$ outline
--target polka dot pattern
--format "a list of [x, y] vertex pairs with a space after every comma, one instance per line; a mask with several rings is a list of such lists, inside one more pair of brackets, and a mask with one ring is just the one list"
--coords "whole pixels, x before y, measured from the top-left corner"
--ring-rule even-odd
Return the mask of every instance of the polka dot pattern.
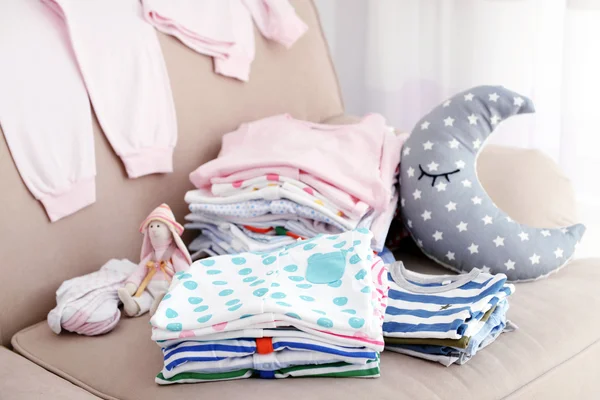
[[348, 300], [348, 298], [346, 297], [337, 297], [333, 299], [333, 303], [338, 306], [343, 306], [347, 304]]
[[329, 318], [322, 317], [317, 320], [317, 324], [322, 327], [327, 328], [332, 328], [334, 324], [333, 323]]
[[177, 332], [182, 330], [183, 328], [181, 323], [168, 323], [166, 327], [167, 330]]
[[274, 256], [270, 256], [263, 259], [263, 264], [266, 265], [270, 265], [274, 263], [276, 261], [276, 257]]
[[273, 313], [290, 321], [303, 321], [308, 326], [334, 332], [352, 332], [356, 335], [364, 334], [365, 326], [370, 325], [374, 314], [368, 307], [377, 303], [377, 296], [372, 281], [371, 264], [367, 262], [368, 255], [373, 254], [370, 250], [370, 239], [354, 231], [334, 235], [327, 235], [307, 241], [297, 241], [281, 250], [254, 254], [246, 253], [233, 256], [221, 256], [200, 260], [186, 272], [174, 274], [180, 280], [165, 297], [170, 302], [164, 303], [153, 320], [160, 319], [162, 328], [152, 332], [174, 332], [171, 337], [176, 338], [183, 334], [193, 336], [193, 330], [205, 328], [217, 333], [227, 331], [235, 320], [257, 316], [247, 311]]
[[359, 318], [353, 317], [349, 319], [348, 322], [351, 327], [355, 329], [359, 329], [364, 325], [365, 321], [363, 318]]
[[367, 274], [366, 270], [362, 269], [355, 274], [355, 279], [359, 280], [364, 279], [367, 275]]
[[360, 262], [361, 261], [360, 257], [356, 254], [355, 254], [350, 257], [349, 262], [351, 264], [356, 264]]
[[183, 285], [184, 287], [190, 290], [195, 290], [198, 286], [198, 284], [194, 281], [187, 281], [183, 283]]
[[254, 291], [253, 294], [254, 296], [261, 297], [265, 295], [268, 291], [268, 289], [266, 288], [262, 288]]
[[209, 321], [212, 317], [212, 314], [210, 314], [197, 318], [197, 321], [200, 323], [205, 323]]
[[294, 264], [290, 264], [292, 265], [288, 265], [283, 268], [284, 270], [284, 271], [292, 273], [297, 271], [298, 270], [298, 266]]
[[303, 289], [308, 289], [312, 287], [312, 284], [309, 284], [306, 283], [302, 284], [297, 284], [296, 287]]
[[244, 265], [246, 262], [246, 258], [242, 257], [236, 257], [232, 258], [232, 263], [236, 265]]

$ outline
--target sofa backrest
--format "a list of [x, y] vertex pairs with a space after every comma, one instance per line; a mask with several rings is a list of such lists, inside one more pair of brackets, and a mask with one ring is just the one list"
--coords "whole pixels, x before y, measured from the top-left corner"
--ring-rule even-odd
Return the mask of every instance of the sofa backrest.
[[161, 202], [169, 203], [180, 222], [186, 213], [184, 194], [191, 186], [187, 176], [194, 168], [218, 155], [221, 135], [234, 129], [242, 122], [285, 112], [302, 119], [321, 121], [343, 113], [343, 107], [336, 77], [313, 2], [306, 0], [292, 0], [297, 12], [309, 27], [308, 32], [289, 50], [267, 41], [256, 31], [257, 50], [249, 82], [245, 83], [215, 75], [211, 58], [193, 52], [174, 38], [158, 34], [170, 77], [177, 114], [179, 135], [174, 157], [174, 173], [128, 179], [120, 161], [111, 149], [98, 124], [94, 121], [94, 136], [97, 170], [96, 183], [97, 203], [55, 223], [49, 223], [43, 208], [26, 189], [19, 176], [2, 134], [0, 141], [0, 177], [2, 196], [0, 214], [0, 344], [8, 344], [14, 332], [45, 318], [47, 313], [55, 304], [55, 291], [64, 280], [96, 270], [111, 258], [127, 258], [138, 263], [141, 241], [138, 226], [145, 216]]

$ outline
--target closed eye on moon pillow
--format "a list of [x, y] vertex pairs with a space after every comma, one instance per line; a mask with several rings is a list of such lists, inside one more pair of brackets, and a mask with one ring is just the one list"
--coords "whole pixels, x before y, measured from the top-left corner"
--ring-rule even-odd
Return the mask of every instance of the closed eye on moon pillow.
[[426, 255], [445, 267], [460, 272], [478, 268], [490, 273], [505, 273], [510, 281], [527, 281], [546, 276], [565, 265], [573, 255], [575, 248], [586, 229], [582, 224], [556, 229], [536, 228], [517, 223], [495, 205], [478, 180], [476, 169], [477, 157], [486, 140], [498, 124], [512, 115], [535, 112], [531, 100], [502, 87], [480, 86], [456, 95], [435, 108], [418, 122], [403, 148], [400, 177], [402, 216], [405, 225], [417, 244]]

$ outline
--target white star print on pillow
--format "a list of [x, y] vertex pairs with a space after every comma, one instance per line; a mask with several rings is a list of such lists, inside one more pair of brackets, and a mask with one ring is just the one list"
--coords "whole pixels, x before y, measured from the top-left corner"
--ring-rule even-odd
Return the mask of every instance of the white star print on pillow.
[[482, 186], [477, 176], [476, 158], [495, 128], [513, 115], [534, 112], [530, 99], [499, 86], [480, 86], [472, 88], [446, 100], [420, 120], [403, 147], [402, 155], [410, 155], [410, 163], [401, 162], [399, 175], [404, 178], [400, 186], [403, 219], [407, 228], [423, 252], [437, 260], [444, 260], [443, 265], [455, 271], [468, 271], [475, 267], [486, 268], [492, 273], [505, 273], [510, 281], [529, 280], [544, 276], [563, 265], [570, 259], [585, 229], [581, 224], [559, 229], [529, 227], [514, 221], [498, 208]]

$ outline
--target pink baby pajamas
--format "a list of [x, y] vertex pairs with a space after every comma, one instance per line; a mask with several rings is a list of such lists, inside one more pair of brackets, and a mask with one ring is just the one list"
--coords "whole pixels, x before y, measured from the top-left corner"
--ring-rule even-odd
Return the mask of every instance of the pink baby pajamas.
[[252, 19], [256, 22], [257, 27], [265, 37], [289, 47], [306, 31], [307, 27], [297, 16], [292, 6], [285, 0], [142, 0], [146, 20], [162, 32], [173, 36], [198, 53], [214, 57], [215, 71], [220, 74], [245, 81], [249, 79], [250, 67], [255, 55], [254, 29]]
[[115, 151], [123, 160], [129, 177], [134, 178], [148, 174], [172, 172], [172, 155], [177, 139], [176, 116], [167, 71], [156, 33], [143, 19], [141, 6], [138, 0], [41, 0], [61, 16], [67, 29], [69, 40], [83, 77], [93, 106], [101, 126]]
[[103, 130], [115, 151], [123, 160], [129, 177], [133, 178], [148, 174], [172, 172], [172, 153], [177, 137], [176, 118], [166, 69], [155, 31], [142, 17], [141, 6], [137, 0], [21, 0], [0, 2], [0, 123], [15, 163], [24, 182], [35, 198], [42, 202], [51, 221], [56, 221], [95, 202], [95, 164], [90, 99]]
[[65, 29], [59, 17], [38, 0], [19, 0], [15, 1], [0, 1], [0, 123], [13, 158], [24, 182], [34, 197], [42, 202], [51, 221], [57, 220], [95, 202], [95, 160], [91, 114], [85, 87], [72, 54]]

